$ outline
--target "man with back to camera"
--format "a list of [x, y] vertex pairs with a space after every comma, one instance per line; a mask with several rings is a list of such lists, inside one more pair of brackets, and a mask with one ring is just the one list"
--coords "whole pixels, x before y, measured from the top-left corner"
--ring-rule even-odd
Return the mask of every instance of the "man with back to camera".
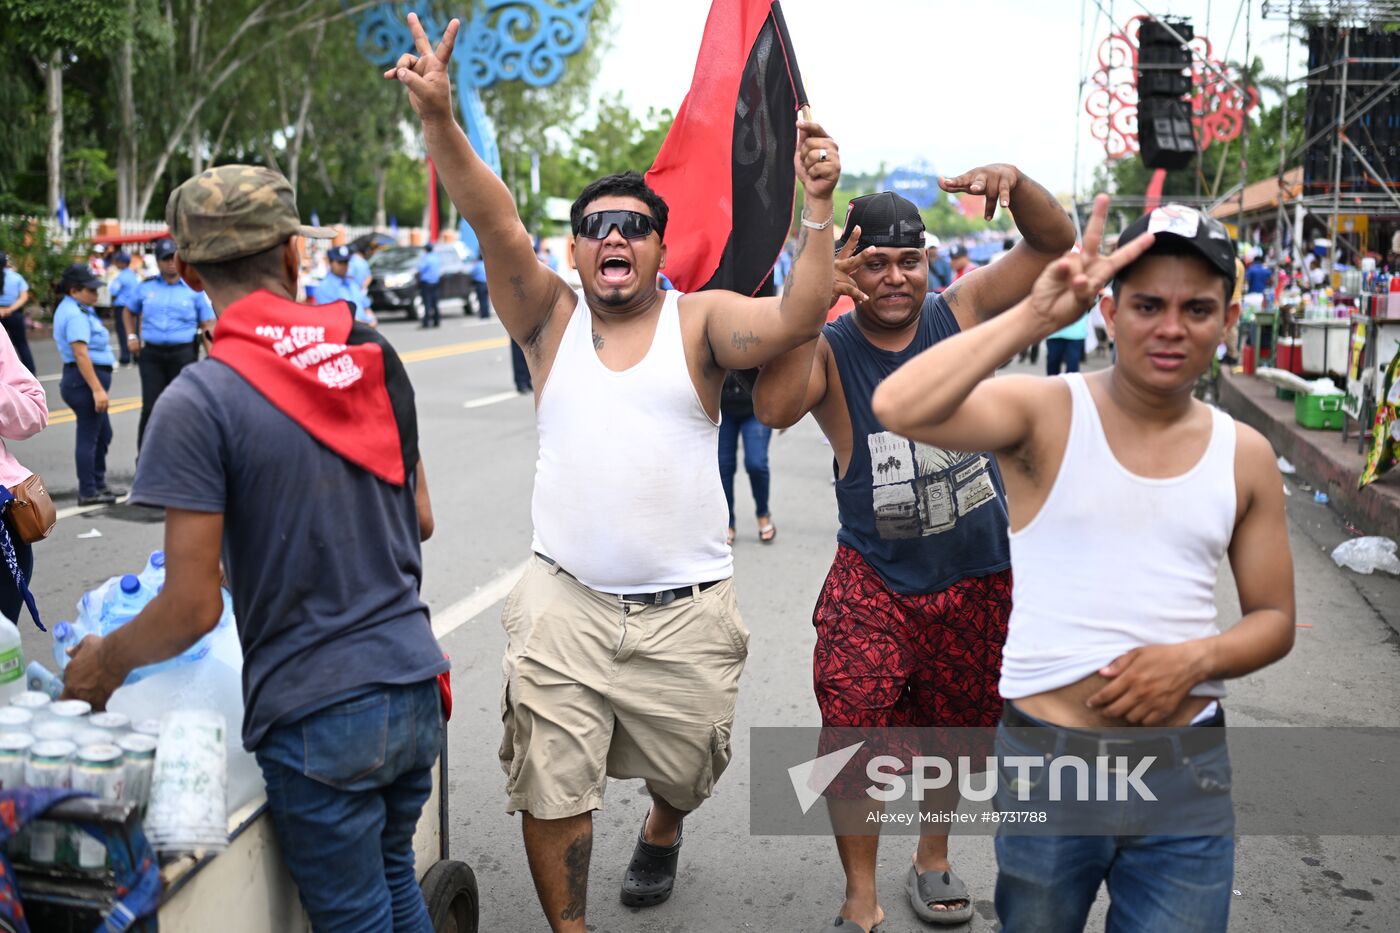
[[111, 257], [111, 267], [117, 270], [109, 284], [110, 302], [120, 363], [124, 366], [132, 362], [133, 356], [132, 346], [135, 342], [128, 339], [126, 324], [129, 312], [126, 310], [134, 301], [141, 282], [139, 275], [131, 267], [131, 256], [123, 250], [117, 250]]
[[506, 601], [502, 755], [511, 812], [521, 812], [525, 846], [541, 905], [553, 931], [583, 931], [593, 822], [608, 777], [645, 779], [652, 801], [622, 885], [622, 902], [635, 908], [659, 904], [672, 894], [685, 816], [707, 799], [728, 763], [735, 698], [749, 643], [732, 589], [732, 555], [724, 539], [727, 511], [716, 465], [720, 392], [727, 371], [752, 368], [814, 337], [823, 322], [833, 288], [832, 193], [839, 176], [838, 149], [817, 125], [800, 123], [795, 173], [807, 192], [799, 252], [783, 298], [754, 299], [724, 291], [660, 292], [655, 282], [666, 255], [667, 206], [636, 173], [608, 176], [588, 185], [573, 204], [571, 219], [581, 294], [538, 260], [509, 190], [475, 153], [453, 116], [447, 65], [459, 24], [452, 20], [436, 52], [410, 13], [418, 55], [406, 55], [384, 77], [402, 82], [423, 125], [427, 148], [453, 201], [479, 237], [496, 310], [510, 336], [524, 347], [536, 392], [540, 447], [532, 509], [536, 558]]
[[159, 273], [141, 283], [131, 292], [124, 292], [121, 297], [128, 347], [139, 363], [142, 388], [142, 409], [138, 427], [138, 451], [143, 441], [146, 427], [157, 400], [184, 368], [196, 362], [198, 356], [197, 337], [211, 332], [215, 323], [212, 305], [205, 294], [190, 287], [180, 275], [177, 265], [177, 249], [174, 240], [164, 239], [157, 243], [154, 250]]
[[[1016, 582], [999, 688], [1006, 702], [996, 742], [998, 757], [1069, 754], [1092, 759], [1105, 729], [1117, 729], [1111, 748], [1121, 761], [1161, 755], [1164, 766], [1146, 771], [1145, 786], [1170, 807], [1149, 826], [1132, 826], [1106, 803], [1098, 810], [1099, 835], [1024, 835], [1000, 827], [996, 910], [1006, 933], [1074, 933], [1081, 930], [1101, 883], [1110, 894], [1108, 929], [1152, 933], [1215, 933], [1226, 929], [1232, 892], [1233, 840], [1222, 681], [1255, 672], [1288, 654], [1294, 639], [1294, 587], [1281, 480], [1270, 444], [1256, 431], [1192, 397], [1196, 379], [1210, 367], [1225, 328], [1237, 318], [1235, 250], [1222, 224], [1192, 208], [1168, 204], [1131, 223], [1111, 257], [1097, 254], [1110, 199], [1100, 194], [1080, 253], [1068, 253], [1042, 273], [1029, 296], [1007, 312], [929, 350], [892, 375], [875, 394], [874, 410], [893, 428], [922, 443], [995, 451], [1004, 465]], [[1110, 279], [1113, 289], [1101, 305], [1118, 353], [1114, 367], [1085, 376], [988, 378], [1007, 355], [1076, 319]], [[1228, 554], [1243, 618], [1222, 635], [1216, 623], [1215, 586], [1220, 563]], [[1045, 781], [1021, 804], [999, 783], [998, 809], [1046, 808]], [[1121, 727], [1171, 726], [1165, 749], [1160, 731], [1135, 742]]]
[[422, 252], [416, 263], [416, 276], [423, 307], [423, 319], [420, 326], [424, 329], [441, 326], [438, 289], [441, 277], [441, 259], [437, 254], [433, 244], [428, 244], [423, 247]]
[[65, 694], [102, 706], [132, 670], [176, 656], [213, 628], [221, 616], [220, 557], [225, 557], [243, 654], [244, 744], [258, 759], [281, 852], [316, 932], [431, 930], [414, 867], [412, 841], [441, 747], [444, 720], [436, 676], [448, 669], [420, 595], [421, 543], [433, 531], [412, 387], [399, 357], [378, 333], [355, 322], [348, 306], [312, 307], [295, 302], [300, 262], [296, 236], [328, 236], [332, 231], [301, 226], [290, 182], [269, 168], [229, 164], [208, 170], [177, 187], [167, 205], [167, 223], [180, 248], [180, 267], [193, 286], [206, 288], [220, 318], [210, 358], [188, 368], [160, 399], [137, 470], [132, 501], [165, 509], [166, 584], [138, 616], [106, 637], [88, 636], [74, 650], [65, 674]]
[[[757, 417], [774, 428], [789, 427], [811, 411], [833, 448], [839, 516], [838, 550], [812, 616], [818, 635], [813, 659], [815, 691], [828, 743], [842, 730], [930, 726], [994, 726], [1000, 709], [994, 683], [1010, 610], [1011, 581], [1003, 492], [993, 457], [912, 444], [890, 432], [870, 411], [871, 397], [880, 380], [927, 347], [1001, 312], [1022, 298], [1043, 267], [1073, 242], [1073, 224], [1050, 193], [1009, 165], [995, 163], [940, 182], [943, 190], [985, 195], [988, 221], [999, 203], [1013, 214], [1025, 239], [992, 270], [970, 272], [939, 295], [929, 294], [923, 220], [915, 204], [889, 190], [855, 199], [846, 220], [837, 286], [855, 299], [857, 308], [824, 327], [821, 337], [764, 366], [754, 389]], [[870, 929], [884, 921], [875, 883], [879, 836], [869, 832], [869, 817], [879, 805], [864, 796], [864, 786], [839, 780], [828, 787], [827, 798], [848, 889], [838, 917], [826, 930]], [[916, 914], [930, 923], [965, 923], [972, 915], [971, 895], [949, 863], [947, 822], [927, 820], [904, 885]], [[957, 808], [957, 787], [927, 796], [927, 813], [940, 814]]]

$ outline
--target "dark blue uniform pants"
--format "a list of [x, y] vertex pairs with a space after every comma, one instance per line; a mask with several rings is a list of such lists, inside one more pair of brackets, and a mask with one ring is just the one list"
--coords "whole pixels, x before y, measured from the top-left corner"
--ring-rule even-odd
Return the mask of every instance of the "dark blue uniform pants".
[[142, 408], [138, 428], [138, 452], [144, 436], [144, 431], [153, 408], [160, 395], [185, 367], [197, 361], [197, 346], [191, 342], [187, 343], [165, 345], [149, 344], [143, 345], [139, 359], [139, 365], [142, 387]]
[[[92, 391], [82, 377], [75, 364], [65, 364], [60, 383], [60, 396], [74, 413], [76, 421], [75, 461], [80, 497], [94, 497], [106, 484], [106, 456], [112, 437], [112, 430], [108, 413], [97, 413]], [[95, 366], [96, 375], [104, 390], [111, 388], [111, 366]]]

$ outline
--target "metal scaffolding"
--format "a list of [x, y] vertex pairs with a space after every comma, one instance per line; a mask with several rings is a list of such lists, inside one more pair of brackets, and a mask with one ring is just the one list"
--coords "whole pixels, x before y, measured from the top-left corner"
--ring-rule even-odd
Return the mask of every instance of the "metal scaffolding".
[[[1372, 133], [1368, 116], [1379, 109], [1380, 117], [1394, 116], [1400, 96], [1400, 57], [1354, 54], [1353, 38], [1379, 31], [1378, 27], [1400, 21], [1400, 0], [1264, 0], [1261, 10], [1266, 19], [1287, 20], [1290, 38], [1299, 27], [1308, 29], [1313, 44], [1326, 44], [1323, 48], [1311, 48], [1310, 70], [1286, 84], [1306, 83], [1309, 90], [1303, 144], [1287, 152], [1288, 97], [1285, 93], [1278, 180], [1282, 191], [1284, 173], [1293, 165], [1305, 165], [1305, 183], [1293, 220], [1295, 249], [1301, 261], [1302, 220], [1305, 212], [1326, 219], [1336, 262], [1344, 248], [1354, 256], [1364, 253], [1364, 245], [1349, 241], [1339, 228], [1341, 215], [1400, 216], [1400, 179], [1392, 176], [1394, 161], [1377, 157], [1384, 150]], [[1280, 197], [1278, 221], [1280, 233], [1290, 223]], [[1384, 146], [1400, 145], [1391, 127]], [[1326, 153], [1325, 165], [1316, 160], [1321, 151]], [[1356, 184], [1357, 177], [1365, 177], [1365, 188]], [[1325, 151], [1314, 148], [1326, 141]]]

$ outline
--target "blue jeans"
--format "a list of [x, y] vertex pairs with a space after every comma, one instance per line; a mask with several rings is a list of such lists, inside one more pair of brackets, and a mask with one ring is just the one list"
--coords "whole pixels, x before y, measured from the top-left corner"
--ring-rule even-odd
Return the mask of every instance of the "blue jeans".
[[254, 752], [267, 782], [268, 801], [283, 858], [298, 888], [314, 930], [341, 933], [431, 933], [432, 927], [415, 873], [412, 839], [424, 804], [431, 792], [432, 774], [442, 747], [443, 723], [436, 679], [407, 686], [384, 686], [313, 713], [294, 723], [272, 727]]
[[768, 461], [768, 449], [772, 431], [752, 415], [742, 418], [725, 415], [720, 421], [718, 452], [721, 479], [729, 510], [729, 527], [735, 527], [734, 501], [734, 481], [737, 465], [737, 452], [740, 435], [743, 439], [744, 461], [756, 507], [756, 516], [769, 515], [770, 471]]
[[[1005, 933], [1078, 933], [1084, 929], [1087, 915], [1101, 884], [1107, 884], [1110, 901], [1105, 933], [1223, 933], [1227, 928], [1232, 889], [1234, 841], [1230, 833], [1191, 836], [1132, 833], [1132, 828], [1143, 829], [1146, 809], [1133, 809], [1142, 804], [1101, 804], [1105, 823], [1121, 825], [1122, 835], [1021, 835], [1005, 823], [995, 842], [998, 870], [994, 903]], [[1230, 769], [1227, 749], [1223, 743], [1217, 749], [1189, 756], [1191, 760], [1146, 776], [1145, 783], [1169, 810], [1149, 818], [1156, 824], [1180, 814], [1187, 826], [1215, 824], [1233, 828], [1229, 793]], [[998, 810], [1044, 809], [1049, 790], [1042, 768], [1026, 802], [1013, 803], [1006, 770], [999, 775], [996, 800]], [[998, 757], [1043, 755], [1043, 750], [1021, 741], [1003, 726], [998, 728], [996, 750]], [[1097, 793], [1096, 774], [1090, 780], [1090, 795]]]
[[1060, 374], [1063, 366], [1063, 372], [1074, 373], [1079, 372], [1085, 343], [1083, 340], [1074, 340], [1063, 338], [1048, 338], [1046, 342], [1047, 375], [1054, 376]]
[[[76, 421], [75, 442], [75, 461], [80, 497], [93, 497], [106, 486], [106, 456], [113, 435], [108, 413], [97, 413], [92, 392], [74, 364], [65, 364], [60, 383], [60, 395], [74, 413]], [[95, 367], [96, 375], [104, 390], [111, 389], [111, 367]]]

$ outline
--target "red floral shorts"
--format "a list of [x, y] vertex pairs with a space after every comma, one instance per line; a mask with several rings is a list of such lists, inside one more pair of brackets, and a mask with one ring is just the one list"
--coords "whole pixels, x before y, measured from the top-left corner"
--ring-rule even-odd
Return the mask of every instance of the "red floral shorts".
[[[872, 734], [845, 730], [902, 730], [931, 727], [996, 727], [1003, 706], [998, 690], [1001, 655], [1011, 610], [1012, 580], [1011, 570], [964, 579], [941, 591], [909, 596], [892, 592], [873, 568], [854, 549], [841, 544], [814, 611], [817, 640], [813, 658], [815, 692], [825, 730], [821, 744], [824, 751], [848, 742], [852, 734], [867, 740]], [[957, 741], [956, 730], [937, 739], [946, 748]], [[908, 744], [891, 733], [884, 743]], [[975, 751], [985, 743], [978, 741], [962, 751]]]

